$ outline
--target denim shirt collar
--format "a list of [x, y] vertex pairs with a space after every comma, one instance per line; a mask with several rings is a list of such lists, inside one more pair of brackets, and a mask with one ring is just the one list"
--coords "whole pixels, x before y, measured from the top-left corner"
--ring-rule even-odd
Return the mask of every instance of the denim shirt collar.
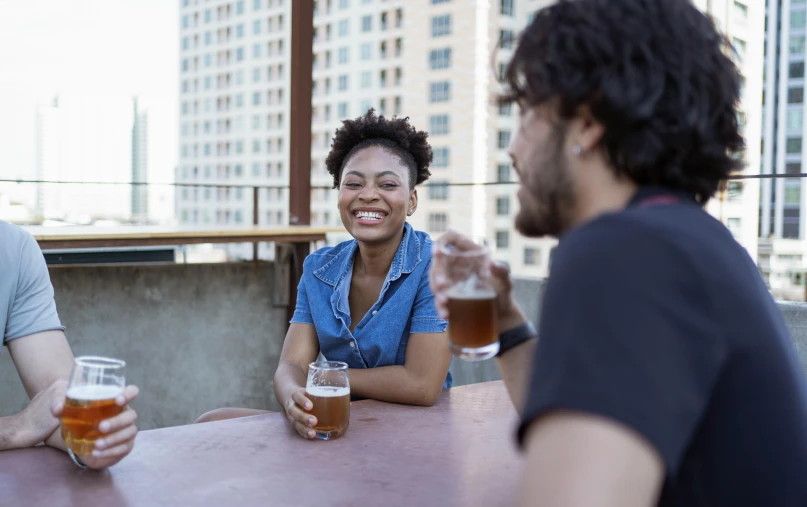
[[[399, 279], [402, 274], [411, 274], [421, 261], [421, 242], [409, 223], [405, 221], [403, 237], [394, 257], [386, 281], [391, 282]], [[335, 287], [352, 271], [354, 255], [358, 247], [358, 242], [354, 239], [326, 264], [313, 272], [314, 276], [325, 283]]]

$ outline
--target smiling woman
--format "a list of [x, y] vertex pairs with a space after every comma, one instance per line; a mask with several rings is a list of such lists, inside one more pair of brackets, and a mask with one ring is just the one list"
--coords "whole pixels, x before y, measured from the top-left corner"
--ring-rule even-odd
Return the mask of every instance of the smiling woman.
[[[347, 362], [351, 394], [355, 397], [417, 405], [432, 405], [444, 387], [451, 387], [452, 379], [448, 370], [451, 358], [446, 331], [447, 323], [437, 315], [428, 279], [431, 260], [432, 241], [426, 233], [414, 230], [405, 220], [417, 210], [418, 198], [416, 186], [428, 179], [432, 153], [426, 132], [415, 129], [406, 118], [387, 119], [370, 109], [364, 116], [343, 122], [343, 127], [337, 130], [326, 164], [339, 192], [338, 206], [342, 221], [353, 239], [312, 253], [305, 261], [296, 307], [274, 379], [274, 391], [295, 430], [305, 438], [314, 438], [315, 417], [308, 412], [313, 405], [305, 393], [308, 366], [321, 353], [330, 361]], [[247, 409], [220, 409], [200, 417], [199, 422], [257, 414], [261, 412]]]

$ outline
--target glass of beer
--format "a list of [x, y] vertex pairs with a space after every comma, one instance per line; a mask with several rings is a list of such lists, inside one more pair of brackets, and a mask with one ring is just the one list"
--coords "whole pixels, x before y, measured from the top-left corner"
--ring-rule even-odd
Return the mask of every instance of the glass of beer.
[[350, 406], [350, 388], [348, 376], [348, 366], [345, 362], [323, 361], [310, 363], [306, 386], [306, 396], [311, 400], [313, 407], [309, 412], [316, 417], [317, 423], [313, 428], [318, 439], [329, 440], [337, 438], [343, 435], [349, 426]]
[[115, 398], [121, 394], [125, 386], [124, 361], [102, 357], [84, 356], [75, 358], [67, 391], [62, 417], [62, 437], [69, 451], [77, 455], [90, 455], [94, 448], [95, 441], [103, 436], [98, 427], [101, 422], [121, 414], [124, 408], [116, 404]]
[[498, 316], [496, 308], [496, 294], [492, 283], [489, 269], [490, 251], [485, 238], [475, 238], [476, 248], [461, 250], [454, 248], [450, 245], [443, 247], [443, 262], [449, 286], [447, 291], [449, 316], [448, 329], [451, 350], [454, 356], [470, 361], [481, 361], [495, 356], [499, 352], [498, 331]]

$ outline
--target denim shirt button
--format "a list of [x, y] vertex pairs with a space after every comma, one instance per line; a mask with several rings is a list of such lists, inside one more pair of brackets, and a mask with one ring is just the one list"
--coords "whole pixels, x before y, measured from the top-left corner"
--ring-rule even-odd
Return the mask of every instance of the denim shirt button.
[[353, 348], [357, 347], [356, 346], [355, 342], [353, 341], [350, 342], [350, 347]]
[[372, 310], [372, 315], [376, 315], [377, 313], [378, 312], [374, 310], [373, 312]]

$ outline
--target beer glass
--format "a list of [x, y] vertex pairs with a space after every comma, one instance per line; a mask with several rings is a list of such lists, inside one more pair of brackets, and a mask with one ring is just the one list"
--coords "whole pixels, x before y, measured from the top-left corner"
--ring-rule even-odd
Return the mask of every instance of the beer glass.
[[489, 269], [490, 251], [485, 238], [478, 238], [473, 240], [477, 247], [467, 250], [459, 250], [450, 245], [442, 247], [443, 256], [442, 261], [448, 284], [448, 307], [449, 315], [448, 330], [451, 350], [454, 356], [470, 361], [481, 361], [495, 356], [499, 352], [498, 331], [498, 317], [496, 307], [496, 293], [491, 281]]
[[75, 358], [67, 391], [62, 417], [62, 437], [69, 451], [77, 455], [90, 455], [94, 448], [95, 441], [103, 436], [98, 427], [100, 422], [119, 415], [124, 409], [115, 403], [115, 398], [121, 394], [125, 386], [124, 368], [126, 363], [120, 360], [101, 357], [84, 356]]
[[313, 407], [309, 412], [316, 417], [317, 423], [313, 428], [318, 439], [329, 440], [342, 436], [348, 428], [350, 412], [350, 389], [348, 375], [348, 366], [345, 362], [323, 361], [323, 362], [310, 362], [306, 386], [306, 396], [311, 400]]

